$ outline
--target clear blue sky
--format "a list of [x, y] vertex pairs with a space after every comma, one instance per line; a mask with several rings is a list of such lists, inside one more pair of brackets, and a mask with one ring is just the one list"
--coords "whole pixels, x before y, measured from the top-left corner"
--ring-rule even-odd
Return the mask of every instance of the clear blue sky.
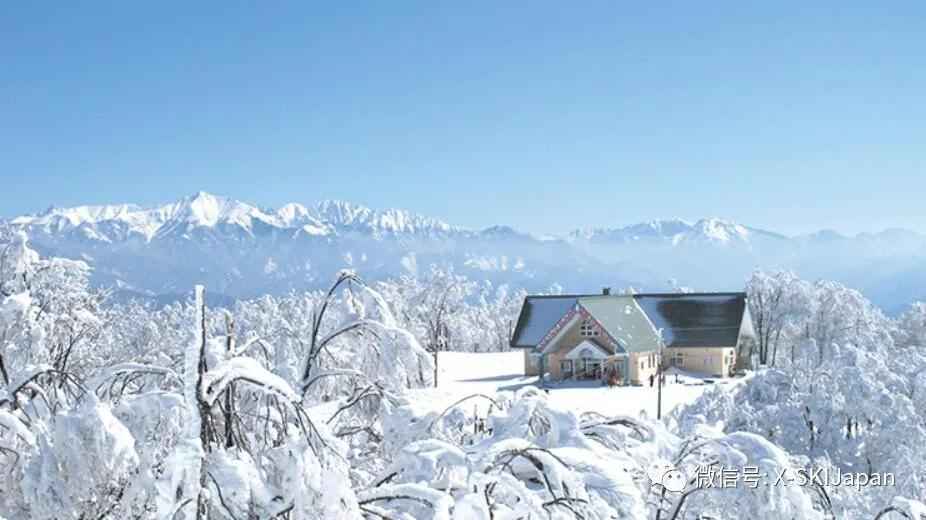
[[926, 232], [926, 2], [706, 2], [664, 3], [657, 7], [619, 2], [491, 2], [351, 2], [323, 5], [306, 2], [83, 3], [9, 2], [0, 18], [0, 215], [9, 216], [65, 205], [124, 202], [157, 203], [205, 190], [268, 206], [338, 197], [378, 207], [403, 207], [473, 228], [501, 222], [534, 232], [558, 232], [581, 226], [615, 226], [652, 218], [718, 216], [791, 234], [826, 227], [852, 233], [894, 226]]

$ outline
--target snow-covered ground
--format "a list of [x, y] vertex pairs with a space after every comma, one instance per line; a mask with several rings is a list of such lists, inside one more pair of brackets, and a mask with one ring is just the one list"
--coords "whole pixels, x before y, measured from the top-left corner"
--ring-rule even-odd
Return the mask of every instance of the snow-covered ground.
[[[537, 377], [525, 377], [523, 373], [523, 355], [520, 351], [496, 353], [478, 353], [444, 352], [439, 355], [439, 388], [414, 391], [421, 406], [437, 408], [449, 406], [456, 400], [474, 393], [481, 393], [492, 396], [501, 391], [511, 391], [537, 383]], [[613, 387], [602, 386], [597, 382], [570, 382], [550, 386], [549, 399], [554, 404], [569, 408], [578, 413], [593, 411], [609, 416], [618, 415], [638, 416], [641, 412], [655, 418], [657, 405], [657, 388], [645, 387]], [[663, 388], [663, 414], [681, 404], [692, 402], [709, 386], [695, 378], [681, 376], [676, 384], [674, 375], [669, 375]], [[728, 380], [717, 384], [730, 384]]]

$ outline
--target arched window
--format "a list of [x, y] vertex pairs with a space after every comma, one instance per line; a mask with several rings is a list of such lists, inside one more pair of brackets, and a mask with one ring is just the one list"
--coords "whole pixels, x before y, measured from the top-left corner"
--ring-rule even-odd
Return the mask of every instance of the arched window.
[[599, 333], [598, 329], [590, 318], [586, 318], [588, 319], [583, 320], [580, 327], [581, 335], [584, 337], [598, 337]]

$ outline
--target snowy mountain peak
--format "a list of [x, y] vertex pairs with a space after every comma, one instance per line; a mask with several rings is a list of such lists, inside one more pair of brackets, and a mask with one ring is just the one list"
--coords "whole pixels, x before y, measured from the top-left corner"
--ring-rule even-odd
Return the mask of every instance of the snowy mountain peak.
[[749, 242], [752, 233], [751, 229], [737, 223], [717, 218], [705, 218], [693, 223], [680, 219], [655, 220], [618, 228], [603, 228], [580, 230], [570, 233], [570, 238], [602, 243], [666, 242], [675, 245], [683, 242], [694, 243], [708, 243], [725, 244], [733, 242]]
[[691, 230], [693, 226], [690, 222], [680, 219], [666, 219], [662, 220], [654, 220], [621, 228], [621, 231], [631, 233], [636, 238], [649, 236], [672, 237]]
[[333, 226], [355, 231], [364, 231], [379, 235], [412, 234], [442, 234], [463, 231], [462, 228], [455, 227], [436, 219], [398, 209], [373, 210], [368, 207], [341, 200], [325, 200], [317, 204], [316, 209], [319, 218]]
[[292, 223], [301, 221], [310, 216], [309, 210], [303, 205], [296, 203], [288, 203], [276, 210], [275, 215], [283, 223], [287, 225], [292, 225]]
[[218, 224], [220, 220], [229, 219], [239, 219], [249, 214], [253, 208], [222, 197], [218, 197], [205, 192], [199, 192], [186, 198], [177, 205], [174, 218], [180, 218], [193, 225], [212, 227]]
[[374, 210], [364, 206], [341, 200], [323, 200], [316, 205], [316, 211], [319, 217], [334, 224], [349, 226], [359, 222], [364, 222], [369, 219]]
[[33, 216], [23, 216], [13, 219], [13, 224], [26, 224], [46, 225], [58, 222], [62, 220], [72, 226], [78, 226], [84, 223], [94, 223], [105, 220], [114, 220], [123, 218], [128, 214], [139, 210], [139, 207], [131, 204], [122, 204], [118, 205], [79, 206], [70, 208], [60, 208], [50, 207], [43, 213]]
[[746, 227], [736, 223], [716, 218], [707, 218], [700, 220], [692, 226], [692, 231], [696, 237], [714, 242], [727, 243], [734, 241], [747, 242], [750, 236], [750, 232]]
[[484, 238], [489, 238], [497, 240], [532, 240], [536, 239], [533, 235], [519, 231], [509, 226], [503, 225], [495, 225], [484, 229], [479, 232], [479, 235]]
[[276, 218], [251, 205], [232, 199], [203, 192], [199, 192], [174, 203], [145, 211], [141, 219], [143, 223], [144, 234], [149, 240], [156, 237], [165, 237], [177, 234], [184, 236], [195, 228], [214, 228], [220, 225], [230, 226], [240, 229], [247, 234], [251, 234], [256, 220], [271, 226], [275, 224]]

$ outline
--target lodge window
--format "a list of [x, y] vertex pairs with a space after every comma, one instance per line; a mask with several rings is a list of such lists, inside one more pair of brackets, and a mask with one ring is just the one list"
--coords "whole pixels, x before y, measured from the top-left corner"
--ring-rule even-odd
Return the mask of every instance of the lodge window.
[[573, 360], [560, 360], [560, 369], [563, 376], [571, 376], [573, 371]]
[[582, 321], [580, 328], [581, 335], [584, 337], [598, 337], [599, 333], [597, 328], [591, 319], [586, 319]]

